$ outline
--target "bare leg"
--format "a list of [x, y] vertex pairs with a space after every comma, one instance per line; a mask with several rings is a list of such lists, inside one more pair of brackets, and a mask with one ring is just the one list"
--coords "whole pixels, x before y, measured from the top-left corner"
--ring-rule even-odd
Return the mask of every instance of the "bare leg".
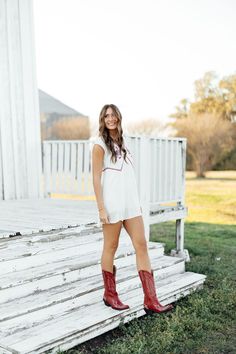
[[133, 244], [136, 251], [136, 257], [137, 267], [142, 284], [144, 296], [144, 309], [147, 314], [151, 314], [155, 312], [159, 313], [169, 311], [174, 307], [170, 304], [171, 305], [162, 306], [157, 297], [156, 292], [156, 288], [153, 274], [148, 253], [147, 242], [145, 236], [143, 220], [142, 216], [138, 216], [130, 219], [124, 220], [123, 223], [126, 230], [131, 238]]
[[103, 234], [104, 238], [103, 249], [101, 259], [101, 265], [102, 269], [110, 272], [113, 273], [113, 265], [115, 253], [118, 247], [119, 243], [119, 238], [122, 225], [122, 221], [112, 224], [104, 224], [102, 225], [103, 229]]
[[151, 272], [151, 268], [150, 259], [148, 254], [148, 250], [147, 243], [145, 236], [144, 225], [142, 216], [139, 216], [129, 219], [123, 221], [123, 224], [132, 241], [134, 247], [136, 252], [136, 260], [137, 270], [146, 270], [150, 272]]

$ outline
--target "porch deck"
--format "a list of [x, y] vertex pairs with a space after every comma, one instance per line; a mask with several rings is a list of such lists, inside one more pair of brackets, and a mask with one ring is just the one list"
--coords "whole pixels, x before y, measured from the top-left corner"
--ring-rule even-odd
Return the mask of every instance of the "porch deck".
[[[0, 269], [0, 353], [43, 353], [49, 350], [55, 353], [58, 349], [65, 350], [114, 328], [122, 322], [126, 322], [145, 314], [143, 307], [143, 294], [139, 277], [136, 269], [135, 252], [129, 237], [123, 227], [120, 237], [120, 242], [115, 258], [115, 263], [117, 267], [117, 289], [122, 300], [130, 305], [130, 309], [122, 311], [117, 311], [105, 306], [102, 300], [103, 290], [103, 282], [101, 273], [100, 258], [103, 240], [102, 231], [96, 223], [96, 205], [94, 201], [63, 200], [53, 199], [43, 199], [36, 202], [25, 200], [4, 201], [0, 203], [1, 210]], [[201, 287], [205, 279], [205, 275], [185, 271], [185, 262], [183, 258], [164, 255], [164, 244], [148, 241], [149, 253], [154, 273], [158, 296], [163, 304], [171, 303]], [[159, 213], [161, 217], [167, 213]]]
[[23, 235], [56, 229], [66, 228], [72, 226], [79, 226], [83, 227], [88, 224], [97, 224], [97, 211], [96, 202], [92, 200], [74, 200], [64, 199], [42, 198], [38, 199], [31, 199], [8, 200], [0, 201], [0, 238], [18, 235]]

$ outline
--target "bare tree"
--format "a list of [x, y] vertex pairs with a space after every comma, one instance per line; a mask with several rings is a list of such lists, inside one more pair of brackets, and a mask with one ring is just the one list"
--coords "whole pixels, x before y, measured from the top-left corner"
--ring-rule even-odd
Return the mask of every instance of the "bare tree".
[[168, 127], [164, 123], [159, 120], [151, 118], [147, 119], [145, 119], [140, 121], [134, 122], [129, 123], [125, 125], [126, 130], [128, 134], [135, 134], [153, 136], [163, 135], [167, 135]]
[[53, 138], [64, 140], [89, 139], [90, 135], [90, 130], [89, 119], [86, 117], [73, 117], [69, 118], [65, 118], [60, 120], [56, 122], [52, 125], [52, 130], [51, 130]]
[[234, 125], [220, 116], [208, 113], [201, 114], [189, 114], [188, 118], [177, 120], [173, 125], [177, 130], [178, 136], [185, 137], [187, 138], [187, 148], [188, 152], [192, 158], [194, 168], [198, 177], [205, 177], [205, 172], [209, 170], [227, 154], [232, 150], [235, 144], [235, 129]]

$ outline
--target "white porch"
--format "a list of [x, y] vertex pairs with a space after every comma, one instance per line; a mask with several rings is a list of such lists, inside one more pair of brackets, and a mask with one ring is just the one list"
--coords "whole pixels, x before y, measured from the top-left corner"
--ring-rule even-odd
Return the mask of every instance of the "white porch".
[[56, 199], [44, 198], [30, 200], [28, 199], [14, 200], [0, 201], [0, 208], [1, 212], [0, 219], [0, 238], [7, 238], [16, 235], [28, 235], [42, 231], [49, 231], [55, 229], [67, 228], [70, 227], [90, 224], [95, 226], [97, 217], [97, 210], [95, 201], [85, 200], [84, 201], [78, 200]]
[[[74, 201], [51, 199], [44, 199], [33, 203], [26, 200], [20, 201], [2, 201], [1, 225], [5, 230], [1, 230], [0, 280], [1, 284], [0, 297], [0, 353], [43, 353], [49, 350], [55, 353], [58, 349], [65, 350], [116, 327], [120, 323], [129, 321], [133, 318], [145, 315], [142, 304], [143, 300], [143, 294], [135, 263], [135, 252], [129, 237], [123, 227], [120, 237], [120, 242], [115, 258], [115, 263], [117, 267], [117, 287], [122, 301], [130, 305], [130, 310], [117, 311], [105, 306], [102, 300], [103, 291], [103, 282], [101, 273], [100, 260], [103, 238], [102, 231], [96, 224], [96, 206], [94, 201]], [[181, 257], [172, 257], [164, 254], [164, 244], [149, 241], [149, 254], [154, 272], [158, 296], [163, 304], [171, 303], [201, 287], [205, 279], [204, 275], [185, 271], [185, 260]], [[6, 237], [19, 231], [23, 236]], [[45, 230], [40, 232], [36, 230]]]

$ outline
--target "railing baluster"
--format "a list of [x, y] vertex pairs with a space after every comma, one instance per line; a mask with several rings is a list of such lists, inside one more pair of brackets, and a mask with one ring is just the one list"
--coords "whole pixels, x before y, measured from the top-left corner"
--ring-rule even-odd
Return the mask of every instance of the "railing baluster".
[[76, 157], [76, 150], [77, 144], [76, 142], [72, 142], [71, 145], [71, 157], [70, 174], [71, 178], [70, 189], [70, 193], [75, 193], [76, 191]]
[[43, 169], [44, 177], [44, 196], [46, 197], [50, 196], [51, 191], [50, 180], [51, 173], [50, 168], [50, 148], [51, 148], [50, 144], [46, 143], [44, 143], [43, 146], [43, 154], [44, 164], [43, 162], [44, 170]]
[[82, 179], [83, 173], [82, 175], [83, 161], [83, 145], [80, 141], [78, 144], [78, 149], [77, 166], [77, 184], [78, 188], [77, 193], [82, 194], [83, 192], [82, 193], [83, 184]]
[[66, 193], [69, 192], [70, 186], [69, 188], [70, 178], [70, 167], [69, 169], [70, 163], [70, 149], [71, 143], [67, 142], [65, 143], [64, 144], [64, 182], [65, 180], [64, 190]]
[[161, 158], [162, 150], [162, 141], [161, 139], [157, 139], [158, 144], [157, 159], [157, 169], [156, 174], [157, 186], [157, 193], [155, 202], [157, 202], [158, 203], [161, 199], [161, 174], [162, 162]]
[[88, 142], [84, 142], [84, 169], [83, 173], [84, 183], [84, 194], [87, 195], [89, 194], [89, 188], [88, 184], [89, 180], [89, 146]]
[[61, 142], [59, 142], [58, 147], [58, 192], [61, 193], [59, 192], [63, 193], [64, 181], [64, 169], [63, 165], [64, 161], [64, 144]]
[[[52, 193], [72, 193], [89, 196], [94, 194], [92, 183], [91, 158], [90, 140], [84, 141], [46, 141], [43, 143], [44, 153], [44, 163], [45, 195]], [[149, 197], [151, 204], [156, 205], [162, 203], [183, 201], [184, 197], [185, 166], [186, 152], [186, 139], [178, 138], [169, 138], [149, 137], [150, 159], [150, 173], [149, 182], [150, 186]], [[133, 155], [138, 188], [140, 191], [140, 180], [143, 166], [141, 156], [141, 136], [129, 136], [128, 139], [130, 148]], [[142, 152], [142, 155], [146, 160], [147, 154]]]
[[56, 185], [57, 179], [57, 157], [58, 151], [57, 153], [58, 144], [56, 143], [51, 143], [52, 152], [51, 156], [51, 167], [52, 165], [51, 180], [52, 185], [51, 188], [51, 192], [56, 193], [57, 189], [57, 183]]

